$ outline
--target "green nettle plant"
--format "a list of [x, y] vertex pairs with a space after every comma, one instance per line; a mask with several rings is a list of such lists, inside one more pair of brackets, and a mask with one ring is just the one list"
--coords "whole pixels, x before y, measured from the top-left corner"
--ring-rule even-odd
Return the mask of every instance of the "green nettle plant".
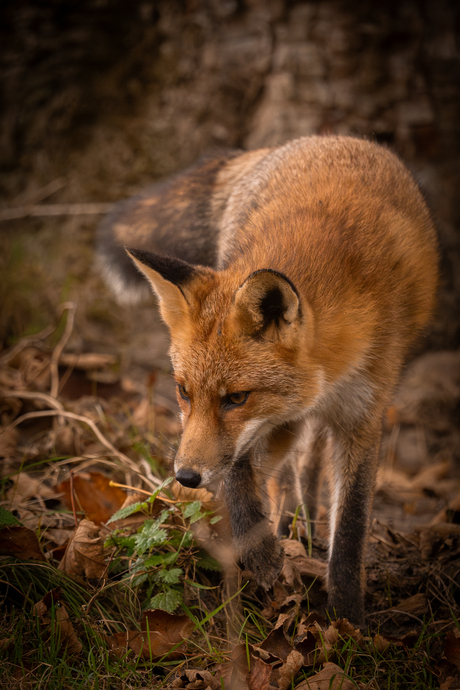
[[[122, 520], [138, 512], [146, 513], [147, 518], [134, 534], [126, 536], [123, 529], [115, 529], [105, 543], [106, 547], [116, 547], [116, 552], [113, 569], [124, 571], [123, 580], [136, 589], [146, 584], [146, 590], [143, 594], [143, 609], [162, 609], [172, 614], [183, 602], [184, 580], [186, 572], [190, 565], [190, 551], [195, 541], [189, 526], [202, 518], [208, 518], [211, 525], [217, 522], [222, 518], [211, 511], [202, 510], [201, 501], [183, 502], [164, 509], [155, 517], [150, 517], [153, 505], [159, 494], [172, 482], [172, 477], [168, 477], [144, 502], [136, 502], [117, 511], [110, 519], [107, 524]], [[207, 554], [198, 552], [198, 556], [194, 558], [194, 566], [207, 570], [221, 570], [218, 562]], [[128, 569], [123, 566], [127, 559]]]

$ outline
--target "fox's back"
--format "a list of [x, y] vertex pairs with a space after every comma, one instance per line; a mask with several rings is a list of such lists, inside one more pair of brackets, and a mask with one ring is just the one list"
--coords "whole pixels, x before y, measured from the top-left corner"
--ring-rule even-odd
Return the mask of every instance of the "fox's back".
[[290, 143], [269, 153], [238, 183], [229, 199], [221, 220], [218, 259], [220, 268], [243, 264], [246, 271], [264, 266], [283, 272], [307, 295], [312, 307], [316, 305], [329, 314], [336, 308], [342, 310], [347, 303], [368, 305], [371, 298], [382, 317], [387, 312], [405, 323], [409, 331], [422, 325], [432, 309], [437, 277], [436, 234], [430, 215], [419, 189], [409, 172], [391, 152], [368, 142], [344, 137], [308, 137]]

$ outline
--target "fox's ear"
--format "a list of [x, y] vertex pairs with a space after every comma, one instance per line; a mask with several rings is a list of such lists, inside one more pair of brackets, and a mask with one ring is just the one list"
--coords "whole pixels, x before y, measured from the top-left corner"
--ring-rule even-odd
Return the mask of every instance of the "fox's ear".
[[164, 256], [138, 249], [126, 248], [127, 252], [139, 270], [146, 276], [158, 298], [161, 315], [170, 329], [183, 331], [189, 322], [190, 305], [187, 299], [187, 284], [191, 283], [200, 270], [184, 261], [175, 258]]
[[300, 303], [296, 288], [286, 276], [270, 269], [262, 269], [251, 274], [234, 294], [234, 316], [240, 329], [247, 335], [257, 337], [265, 337], [271, 340], [282, 340], [288, 336], [289, 327], [295, 324], [300, 318]]

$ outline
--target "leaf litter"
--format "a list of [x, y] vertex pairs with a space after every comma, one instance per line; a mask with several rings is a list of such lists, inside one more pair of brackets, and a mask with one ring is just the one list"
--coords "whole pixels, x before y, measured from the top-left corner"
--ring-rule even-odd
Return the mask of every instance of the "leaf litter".
[[[408, 666], [430, 671], [442, 690], [459, 688], [460, 484], [458, 478], [458, 431], [453, 421], [460, 401], [460, 360], [453, 352], [421, 357], [410, 367], [388, 416], [368, 550], [366, 605], [369, 629], [358, 631], [346, 621], [328, 621], [321, 615], [326, 599], [327, 522], [323, 519], [313, 540], [308, 537], [308, 524], [295, 526], [304, 539], [284, 539], [285, 563], [279, 580], [269, 594], [258, 590], [248, 572], [237, 569], [224, 509], [209, 491], [188, 489], [168, 480], [170, 451], [177, 439], [178, 426], [174, 408], [152, 397], [153, 374], [147, 394], [137, 383], [117, 374], [117, 358], [101, 353], [65, 351], [72, 328], [74, 309], [67, 304], [67, 322], [57, 344], [50, 329], [34, 339], [25, 339], [3, 355], [0, 362], [0, 455], [2, 459], [2, 487], [0, 513], [0, 577], [6, 623], [19, 603], [30, 606], [39, 623], [41, 637], [72, 658], [81, 658], [92, 639], [125, 664], [130, 657], [160, 673], [158, 687], [198, 689], [313, 690], [381, 687], [362, 671], [362, 658], [377, 654], [384, 678], [392, 654]], [[45, 566], [61, 583], [34, 600], [29, 593], [22, 595], [14, 566], [25, 560], [31, 569]], [[421, 633], [429, 629], [433, 635], [432, 656], [427, 660], [417, 646]], [[69, 578], [87, 595], [77, 609], [68, 599]], [[10, 654], [15, 641], [7, 627], [0, 641], [0, 653]], [[84, 377], [94, 389], [93, 395], [79, 395]]]

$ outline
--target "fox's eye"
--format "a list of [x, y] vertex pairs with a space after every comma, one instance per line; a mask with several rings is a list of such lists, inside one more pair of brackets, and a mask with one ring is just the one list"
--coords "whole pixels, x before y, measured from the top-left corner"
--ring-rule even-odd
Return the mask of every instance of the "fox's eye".
[[190, 400], [189, 396], [184, 386], [180, 384], [177, 384], [177, 386], [179, 393], [180, 397], [186, 401], [189, 402]]
[[248, 391], [237, 392], [228, 394], [225, 399], [225, 407], [231, 407], [242, 406], [247, 400], [250, 392]]

